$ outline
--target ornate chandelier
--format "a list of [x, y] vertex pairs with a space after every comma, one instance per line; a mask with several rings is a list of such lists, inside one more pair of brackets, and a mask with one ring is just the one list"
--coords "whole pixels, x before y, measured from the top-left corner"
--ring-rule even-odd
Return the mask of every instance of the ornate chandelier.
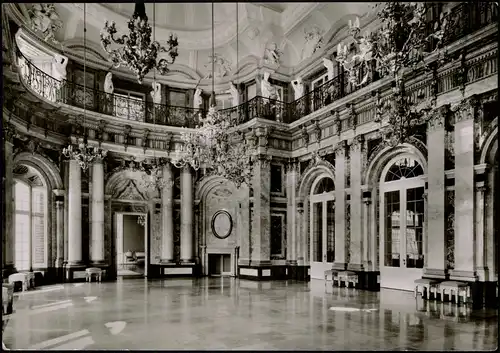
[[[196, 126], [193, 132], [185, 132], [181, 133], [181, 138], [183, 142], [179, 159], [172, 161], [177, 168], [188, 165], [197, 170], [201, 167], [208, 168], [218, 175], [234, 182], [238, 187], [243, 183], [250, 185], [252, 173], [252, 164], [256, 150], [255, 144], [252, 139], [246, 139], [240, 132], [236, 131], [229, 115], [221, 115], [215, 107], [216, 103], [214, 89], [214, 75], [212, 75], [212, 90], [211, 105], [205, 119], [200, 116], [201, 126]], [[212, 2], [212, 55], [214, 55], [214, 6]], [[237, 25], [238, 27], [238, 3], [236, 9]], [[212, 62], [212, 72], [214, 72], [214, 62]]]
[[[86, 105], [87, 103], [85, 99], [83, 110], [84, 108], [83, 121], [83, 138], [82, 140], [75, 149], [71, 143], [67, 148], [63, 148], [63, 155], [70, 159], [76, 160], [80, 166], [84, 171], [96, 160], [105, 158], [108, 152], [98, 147], [93, 147], [89, 146], [87, 140], [85, 118], [86, 114]], [[86, 92], [86, 20], [86, 4], [84, 4], [84, 89], [84, 97], [87, 97]]]
[[[431, 10], [429, 4], [422, 2], [386, 2], [375, 5], [382, 8], [377, 12], [383, 26], [378, 31], [361, 35], [359, 17], [353, 24], [349, 20], [349, 31], [353, 38], [354, 51], [346, 45], [338, 44], [336, 59], [347, 72], [349, 83], [356, 86], [366, 83], [371, 72], [375, 70], [382, 76], [391, 75], [394, 79], [391, 103], [383, 106], [378, 106], [378, 113], [385, 111], [389, 113], [389, 124], [386, 135], [391, 144], [400, 144], [414, 134], [416, 127], [425, 121], [429, 113], [434, 108], [434, 99], [422, 109], [417, 108], [423, 96], [419, 96], [417, 100], [408, 97], [405, 87], [404, 75], [419, 64], [424, 63], [424, 57], [432, 52], [426, 50], [434, 45], [433, 53], [437, 51], [441, 54], [443, 39], [448, 28], [447, 15], [442, 12], [430, 32], [426, 22], [427, 12]], [[361, 71], [365, 75], [360, 78]], [[438, 55], [438, 61], [443, 58]]]
[[[143, 1], [136, 1], [135, 10], [133, 16], [128, 22], [129, 34], [115, 39], [114, 35], [118, 32], [114, 21], [109, 25], [106, 20], [104, 29], [100, 32], [101, 42], [104, 49], [110, 56], [115, 68], [117, 68], [123, 65], [127, 67], [136, 74], [138, 82], [142, 84], [143, 79], [151, 69], [156, 69], [163, 75], [169, 72], [168, 65], [174, 63], [178, 54], [177, 50], [178, 44], [177, 36], [170, 34], [168, 41], [168, 49], [160, 45], [158, 41], [151, 41], [152, 29], [145, 11], [145, 5]], [[159, 53], [168, 53], [170, 60], [163, 58], [157, 61]], [[112, 42], [124, 46], [118, 49], [111, 49]]]

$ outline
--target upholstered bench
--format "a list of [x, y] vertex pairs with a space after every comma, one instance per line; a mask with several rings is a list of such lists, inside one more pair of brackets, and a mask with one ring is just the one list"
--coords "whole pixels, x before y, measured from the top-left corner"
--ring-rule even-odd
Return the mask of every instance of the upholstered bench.
[[448, 294], [451, 302], [454, 295], [457, 306], [459, 303], [459, 299], [462, 295], [463, 299], [463, 303], [467, 303], [467, 300], [470, 296], [470, 289], [469, 284], [465, 282], [453, 281], [446, 281], [439, 284], [439, 289], [441, 296], [441, 301], [445, 302], [444, 301], [444, 295]]
[[22, 291], [29, 290], [30, 286], [31, 277], [29, 273], [14, 273], [16, 274], [11, 274], [8, 278], [9, 283], [21, 282], [22, 284]]
[[358, 282], [358, 276], [355, 272], [351, 271], [339, 271], [337, 279], [339, 288], [341, 286], [341, 282], [345, 282], [344, 283], [347, 288], [351, 282], [354, 288]]
[[415, 286], [414, 297], [415, 295], [415, 299], [419, 293], [424, 297], [424, 292], [426, 295], [426, 299], [430, 299], [430, 294], [434, 294], [434, 299], [436, 299], [436, 296], [438, 288], [439, 281], [431, 279], [429, 279], [422, 278], [414, 281]]
[[88, 268], [85, 270], [86, 274], [86, 282], [91, 282], [92, 277], [94, 274], [98, 282], [101, 282], [103, 270], [99, 268], [93, 267], [92, 268]]

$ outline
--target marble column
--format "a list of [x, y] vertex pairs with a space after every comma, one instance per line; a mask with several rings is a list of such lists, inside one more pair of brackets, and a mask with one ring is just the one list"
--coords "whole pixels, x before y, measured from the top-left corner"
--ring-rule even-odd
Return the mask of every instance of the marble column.
[[351, 145], [350, 154], [351, 180], [350, 225], [351, 232], [350, 239], [350, 250], [351, 254], [348, 269], [356, 271], [363, 271], [363, 263], [364, 259], [363, 252], [364, 243], [363, 238], [364, 234], [363, 230], [362, 213], [363, 206], [362, 201], [362, 195], [361, 184], [363, 161], [363, 151], [364, 139], [362, 135], [358, 135], [353, 140]]
[[428, 154], [428, 181], [426, 217], [427, 229], [425, 260], [426, 264], [424, 272], [425, 277], [444, 279], [446, 275], [446, 263], [447, 255], [445, 221], [446, 223], [445, 204], [446, 193], [445, 178], [445, 127], [446, 121], [449, 111], [449, 105], [444, 105], [431, 118], [428, 123], [427, 130], [427, 139], [428, 151], [433, 152]]
[[305, 237], [308, 233], [304, 233], [304, 209], [302, 203], [298, 203], [296, 206], [296, 240], [297, 262], [298, 266], [305, 266], [307, 259], [307, 255], [304, 251], [304, 242], [306, 242]]
[[78, 266], [83, 264], [82, 257], [82, 205], [81, 194], [82, 196], [81, 187], [81, 168], [76, 160], [71, 159], [69, 162], [69, 177], [68, 200], [68, 266]]
[[14, 167], [13, 162], [13, 139], [15, 132], [14, 126], [9, 123], [4, 123], [4, 169], [5, 173], [4, 186], [4, 190], [5, 204], [3, 218], [4, 216], [4, 226], [2, 240], [2, 274], [6, 276], [15, 271], [14, 258], [15, 245], [14, 199], [13, 190], [14, 186], [13, 171]]
[[297, 164], [295, 163], [290, 163], [287, 168], [286, 182], [287, 194], [287, 262], [291, 265], [297, 265], [297, 247], [296, 245], [297, 237], [296, 233], [297, 227], [296, 228], [297, 217], [295, 217], [296, 211], [295, 204], [296, 206], [296, 189], [298, 177]]
[[363, 239], [363, 267], [365, 271], [373, 271], [374, 260], [371, 256], [370, 247], [370, 234], [371, 214], [370, 215], [371, 206], [370, 208], [371, 200], [369, 197], [363, 197], [362, 214]]
[[474, 96], [462, 102], [455, 114], [455, 141], [454, 145], [455, 155], [455, 244], [454, 252], [455, 258], [455, 268], [450, 274], [451, 279], [476, 281], [474, 242], [475, 244], [474, 209], [474, 136], [474, 120], [477, 108], [477, 102]]
[[90, 260], [93, 265], [101, 265], [105, 263], [104, 242], [104, 167], [103, 160], [100, 158], [95, 160], [92, 166], [92, 185], [91, 214], [92, 215], [91, 222], [91, 238], [90, 236], [91, 249]]
[[335, 158], [335, 260], [333, 265], [333, 269], [341, 270], [345, 270], [346, 266], [346, 255], [345, 232], [345, 206], [346, 204], [345, 189], [346, 176], [345, 171], [345, 155], [346, 141], [340, 141], [335, 148], [336, 157]]
[[[241, 194], [244, 195], [240, 198], [239, 207], [238, 218], [237, 218], [239, 244], [240, 245], [238, 263], [240, 265], [249, 265], [250, 257], [250, 239], [251, 234], [250, 205], [249, 189], [246, 184], [242, 187]], [[204, 236], [201, 233], [200, 236]]]
[[181, 172], [181, 178], [180, 182], [181, 190], [181, 240], [180, 248], [181, 262], [188, 263], [192, 263], [193, 261], [193, 209], [194, 204], [193, 195], [192, 175], [191, 172], [190, 167], [184, 167]]
[[64, 191], [62, 190], [54, 190], [54, 194], [59, 199], [55, 201], [55, 205], [56, 213], [55, 212], [56, 220], [56, 257], [55, 268], [62, 268], [64, 263], [64, 203], [63, 199]]
[[475, 229], [476, 235], [475, 250], [475, 263], [478, 279], [483, 282], [489, 280], [488, 275], [488, 270], [486, 260], [486, 256], [485, 245], [486, 241], [485, 224], [485, 196], [486, 186], [484, 181], [476, 182], [475, 193]]
[[162, 237], [161, 260], [162, 263], [172, 263], [174, 259], [174, 236], [173, 213], [173, 184], [174, 186], [172, 168], [171, 163], [166, 163], [163, 167], [163, 177], [166, 185], [163, 187], [161, 195], [162, 199]]
[[252, 251], [252, 265], [266, 265], [270, 264], [270, 162], [267, 157], [261, 155], [254, 165], [254, 170], [252, 183], [254, 199], [254, 211], [251, 237]]

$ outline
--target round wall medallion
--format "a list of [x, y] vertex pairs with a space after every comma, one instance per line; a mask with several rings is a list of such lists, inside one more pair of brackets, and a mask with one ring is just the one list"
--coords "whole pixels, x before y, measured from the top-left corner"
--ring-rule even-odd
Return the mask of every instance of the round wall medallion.
[[231, 233], [233, 224], [232, 225], [232, 220], [231, 216], [227, 211], [223, 210], [219, 210], [213, 215], [211, 225], [212, 231], [215, 236], [220, 239], [224, 239], [228, 237]]

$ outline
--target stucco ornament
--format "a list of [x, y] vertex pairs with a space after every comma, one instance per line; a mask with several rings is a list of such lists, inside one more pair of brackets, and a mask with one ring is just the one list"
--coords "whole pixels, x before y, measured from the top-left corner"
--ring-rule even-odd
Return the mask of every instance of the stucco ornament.
[[322, 47], [323, 43], [323, 31], [317, 26], [312, 26], [314, 27], [304, 29], [304, 34], [305, 42], [304, 47], [302, 50], [301, 60], [307, 59], [313, 55], [316, 51]]
[[50, 41], [57, 44], [59, 43], [55, 38], [56, 32], [61, 28], [63, 24], [58, 15], [55, 9], [54, 4], [45, 4], [34, 4], [28, 11], [29, 17], [30, 15], [31, 26], [33, 30], [42, 32], [45, 41]]
[[205, 79], [212, 78], [212, 64], [214, 64], [215, 78], [221, 78], [225, 76], [229, 72], [232, 70], [230, 61], [219, 54], [215, 52], [214, 56], [210, 55], [208, 62], [204, 65], [209, 71], [205, 77]]
[[280, 63], [281, 55], [284, 53], [279, 49], [277, 44], [273, 42], [265, 49], [265, 53], [264, 58], [266, 64], [277, 65], [281, 64]]

